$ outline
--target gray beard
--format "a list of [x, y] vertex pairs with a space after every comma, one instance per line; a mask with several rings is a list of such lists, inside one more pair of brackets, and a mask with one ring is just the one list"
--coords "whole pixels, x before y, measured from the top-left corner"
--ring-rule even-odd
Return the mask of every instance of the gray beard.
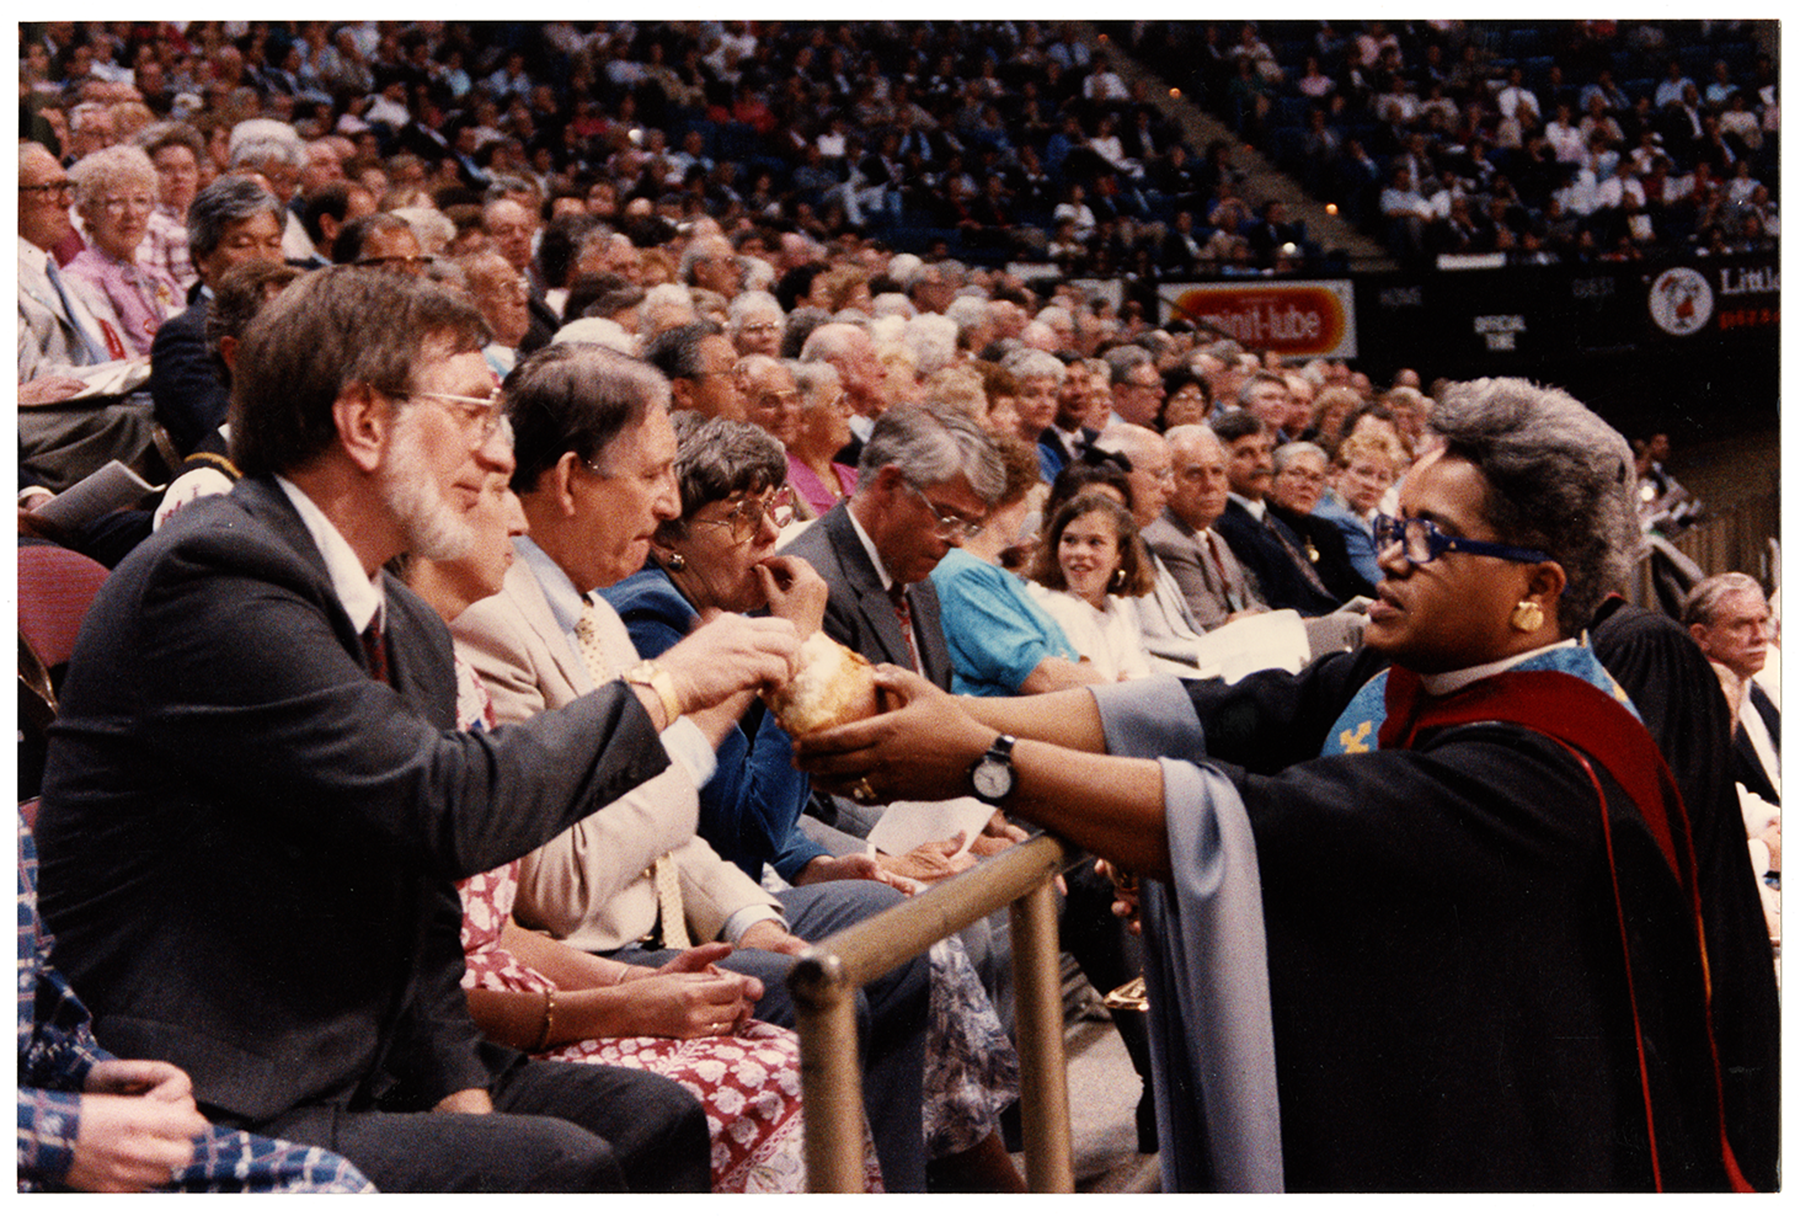
[[415, 558], [436, 561], [454, 561], [465, 555], [474, 542], [474, 529], [467, 519], [447, 502], [429, 468], [412, 419], [403, 415], [377, 475], [382, 502], [401, 529], [405, 552]]

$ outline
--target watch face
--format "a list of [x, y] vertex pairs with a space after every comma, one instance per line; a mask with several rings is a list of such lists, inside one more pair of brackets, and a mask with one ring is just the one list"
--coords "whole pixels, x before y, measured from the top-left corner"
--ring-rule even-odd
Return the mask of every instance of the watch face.
[[997, 800], [1009, 793], [1013, 783], [1013, 774], [1009, 765], [992, 757], [984, 757], [972, 771], [971, 780], [977, 794], [983, 798]]

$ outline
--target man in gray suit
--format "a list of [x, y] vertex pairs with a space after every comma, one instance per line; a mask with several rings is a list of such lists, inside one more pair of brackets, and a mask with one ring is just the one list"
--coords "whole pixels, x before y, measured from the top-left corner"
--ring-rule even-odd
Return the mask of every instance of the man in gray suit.
[[[459, 650], [479, 672], [501, 722], [523, 722], [558, 711], [616, 676], [657, 683], [659, 660], [642, 663], [616, 610], [593, 592], [641, 569], [655, 529], [681, 512], [673, 465], [678, 445], [669, 417], [670, 385], [651, 364], [596, 346], [558, 343], [532, 355], [506, 381], [507, 410], [515, 428], [515, 486], [529, 524], [501, 593], [472, 605], [452, 624]], [[715, 748], [745, 710], [746, 696], [672, 722], [660, 738], [676, 764], [532, 851], [522, 864], [516, 918], [576, 947], [626, 963], [660, 969], [691, 942], [726, 941], [736, 948], [717, 965], [747, 977], [740, 992], [762, 1020], [792, 1027], [797, 1015], [784, 979], [805, 946], [899, 902], [900, 893], [880, 883], [854, 880], [804, 884], [772, 896], [696, 834], [700, 792], [716, 768]], [[929, 963], [919, 956], [872, 981], [858, 997], [869, 1119], [886, 1187], [895, 1192], [924, 1190], [925, 1148], [921, 1115]]]
[[1266, 611], [1266, 607], [1226, 542], [1210, 529], [1213, 522], [1223, 513], [1229, 494], [1225, 450], [1215, 434], [1205, 425], [1192, 424], [1172, 428], [1166, 435], [1172, 458], [1175, 484], [1163, 513], [1143, 529], [1143, 538], [1178, 583], [1199, 625], [1212, 630], [1239, 613]]
[[940, 621], [937, 597], [928, 576], [950, 548], [979, 532], [1003, 485], [1003, 469], [992, 443], [978, 425], [954, 411], [908, 405], [891, 407], [882, 414], [862, 451], [856, 491], [813, 524], [783, 551], [811, 562], [831, 590], [823, 626], [828, 635], [873, 662], [908, 667], [947, 690], [952, 668]]

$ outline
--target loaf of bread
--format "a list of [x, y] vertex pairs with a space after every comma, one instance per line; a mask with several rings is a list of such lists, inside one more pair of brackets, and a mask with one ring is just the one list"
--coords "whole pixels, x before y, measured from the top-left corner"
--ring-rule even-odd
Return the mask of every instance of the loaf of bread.
[[817, 630], [798, 649], [795, 675], [781, 688], [765, 694], [765, 699], [783, 729], [794, 738], [869, 717], [880, 711], [872, 667], [865, 658]]

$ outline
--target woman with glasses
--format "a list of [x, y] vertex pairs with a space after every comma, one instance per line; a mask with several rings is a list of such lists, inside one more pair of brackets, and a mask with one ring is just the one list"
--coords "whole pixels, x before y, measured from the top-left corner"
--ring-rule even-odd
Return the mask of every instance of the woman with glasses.
[[1429, 419], [1436, 446], [1406, 477], [1398, 517], [1378, 526], [1382, 580], [1360, 652], [1329, 655], [1298, 674], [1258, 673], [1232, 686], [1158, 679], [1007, 701], [955, 701], [899, 672], [880, 675], [902, 710], [804, 740], [799, 759], [833, 789], [864, 783], [881, 799], [962, 794], [976, 778], [991, 797], [1148, 880], [1121, 899], [1145, 924], [1165, 1188], [1370, 1191], [1724, 1189], [1739, 1180], [1723, 1137], [1687, 820], [1655, 746], [1622, 691], [1581, 640], [1601, 598], [1623, 580], [1634, 533], [1630, 452], [1618, 434], [1566, 394], [1512, 379], [1454, 385]]
[[86, 156], [70, 170], [75, 187], [75, 206], [85, 225], [89, 246], [70, 261], [63, 273], [96, 317], [116, 328], [130, 354], [147, 355], [158, 327], [185, 307], [184, 295], [166, 269], [137, 260], [158, 200], [159, 178], [155, 165], [141, 148], [117, 144]]
[[[709, 942], [656, 969], [599, 958], [545, 935], [523, 929], [512, 919], [522, 862], [516, 861], [457, 883], [462, 903], [463, 983], [471, 1016], [486, 1038], [549, 1060], [645, 1069], [680, 1083], [703, 1102], [713, 1147], [711, 1179], [714, 1192], [790, 1192], [804, 1189], [803, 1126], [798, 1091], [799, 1053], [793, 1033], [753, 1018], [743, 978], [710, 965], [728, 950]], [[469, 519], [474, 538], [466, 554], [452, 561], [405, 560], [404, 579], [448, 622], [471, 604], [499, 592], [514, 555], [512, 539], [526, 530], [525, 516], [502, 471], [489, 475]], [[489, 732], [497, 726], [492, 704], [474, 669], [458, 655], [458, 718], [466, 731]], [[880, 1185], [871, 1144], [866, 1148], [866, 1183]]]
[[[793, 514], [781, 446], [753, 424], [683, 412], [673, 415], [678, 438], [675, 469], [682, 514], [658, 528], [645, 570], [601, 591], [622, 617], [639, 654], [652, 659], [679, 641], [705, 613], [760, 611], [777, 585], [794, 592], [807, 587], [816, 602], [813, 630], [823, 621], [827, 585], [804, 559], [775, 554], [779, 531]], [[925, 1123], [933, 1189], [1023, 1189], [996, 1131], [998, 1112], [1017, 1096], [1017, 1058], [960, 941], [933, 949], [931, 1012], [926, 1044]], [[760, 702], [753, 702], [717, 748], [718, 770], [701, 790], [698, 833], [723, 857], [760, 881], [766, 863], [786, 884], [878, 880], [911, 892], [914, 883], [887, 870], [873, 855], [833, 856], [799, 830], [798, 819], [811, 793], [809, 779], [792, 765], [792, 743]]]
[[854, 493], [857, 481], [857, 470], [832, 458], [851, 441], [850, 411], [838, 371], [829, 363], [788, 361], [786, 365], [793, 374], [800, 397], [802, 414], [799, 430], [786, 455], [788, 479], [809, 516], [823, 516], [837, 501]]

